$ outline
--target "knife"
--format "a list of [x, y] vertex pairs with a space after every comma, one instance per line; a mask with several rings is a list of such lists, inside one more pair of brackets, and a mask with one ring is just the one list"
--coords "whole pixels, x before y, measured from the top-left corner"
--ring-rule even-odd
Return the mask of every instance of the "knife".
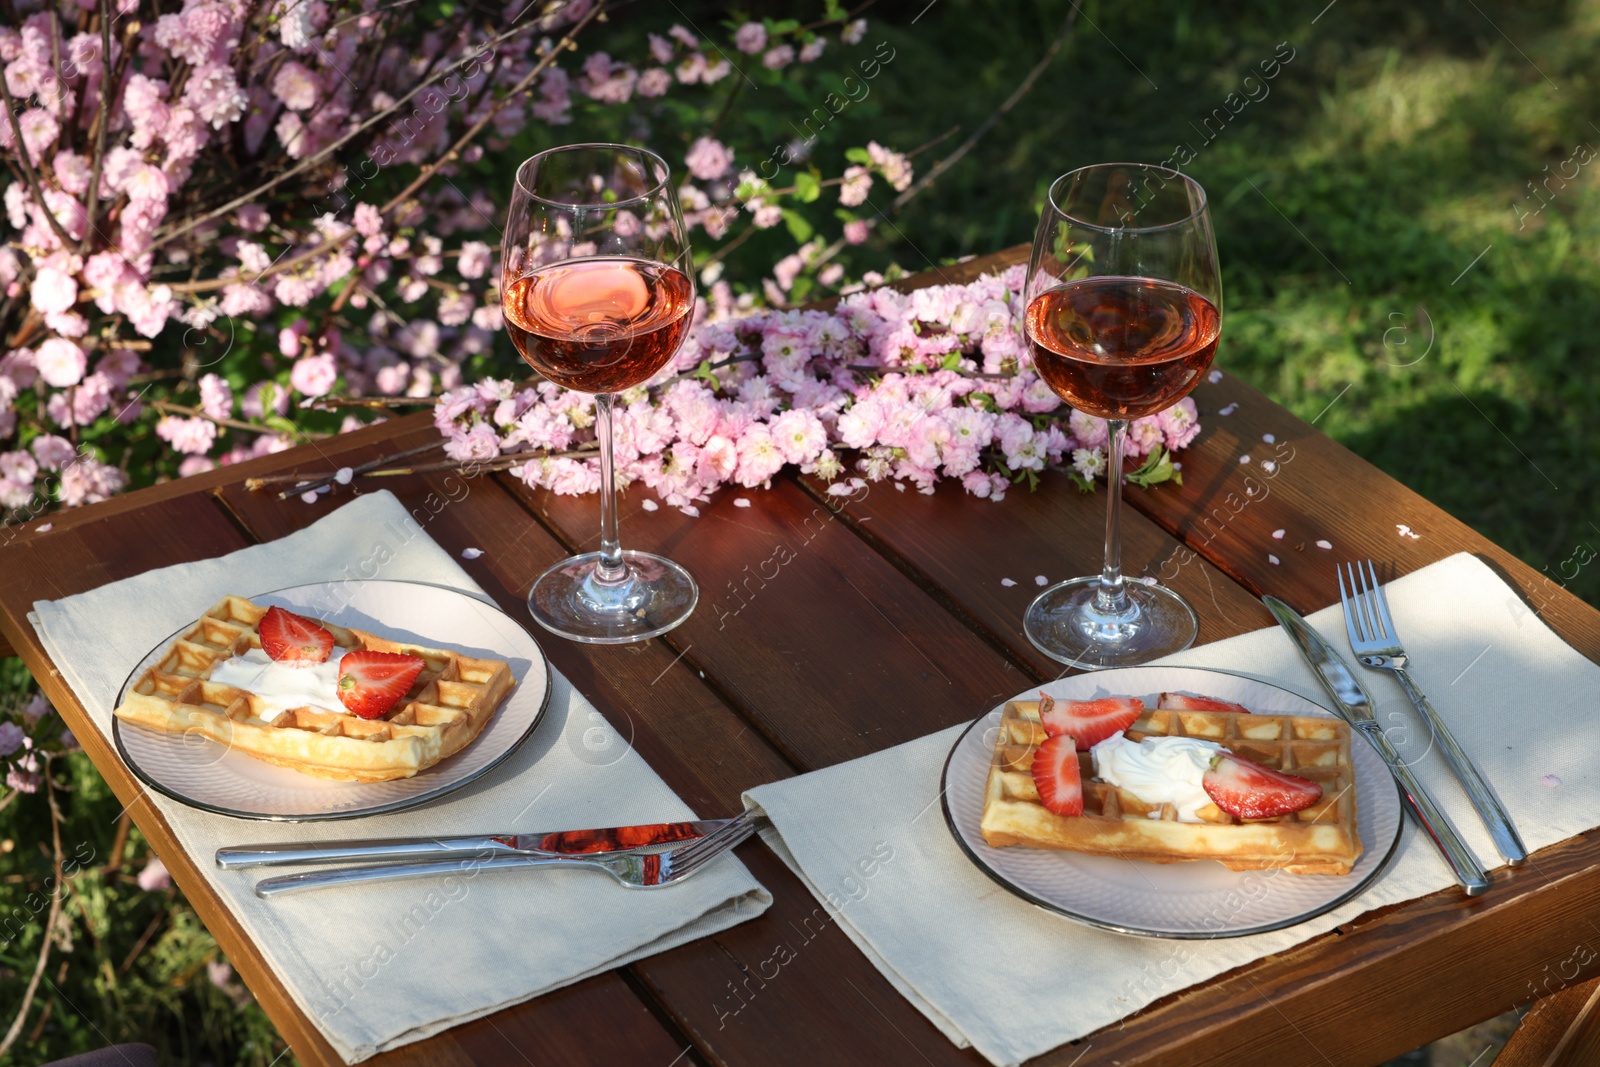
[[1337, 653], [1296, 611], [1274, 596], [1263, 595], [1263, 603], [1287, 633], [1332, 700], [1335, 711], [1372, 744], [1399, 783], [1413, 817], [1440, 850], [1467, 895], [1476, 896], [1488, 890], [1488, 876], [1449, 819], [1390, 742], [1373, 716], [1370, 699], [1353, 672]]
[[471, 855], [580, 855], [605, 852], [631, 852], [707, 836], [731, 820], [705, 820], [650, 824], [594, 829], [554, 831], [514, 834], [334, 841], [318, 845], [294, 842], [222, 848], [216, 850], [216, 864], [223, 869], [346, 861], [443, 859]]

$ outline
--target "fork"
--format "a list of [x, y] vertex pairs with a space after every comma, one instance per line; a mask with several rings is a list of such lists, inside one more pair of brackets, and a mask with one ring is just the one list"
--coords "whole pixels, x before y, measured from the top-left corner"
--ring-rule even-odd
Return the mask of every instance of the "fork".
[[1399, 640], [1384, 591], [1378, 582], [1372, 562], [1367, 560], [1365, 575], [1358, 563], [1347, 564], [1351, 591], [1346, 591], [1344, 571], [1338, 571], [1341, 600], [1348, 638], [1353, 652], [1368, 669], [1393, 671], [1414, 707], [1425, 718], [1446, 759], [1487, 828], [1499, 853], [1514, 867], [1527, 860], [1527, 850], [1501, 802], [1407, 670], [1408, 659]]
[[286, 893], [338, 885], [348, 885], [381, 880], [454, 874], [471, 877], [484, 870], [533, 867], [599, 868], [626, 887], [644, 889], [662, 888], [689, 878], [725, 852], [747, 839], [755, 831], [754, 814], [748, 811], [706, 836], [668, 851], [588, 854], [554, 857], [481, 853], [453, 860], [375, 865], [308, 872], [265, 879], [255, 886], [256, 896], [266, 899]]

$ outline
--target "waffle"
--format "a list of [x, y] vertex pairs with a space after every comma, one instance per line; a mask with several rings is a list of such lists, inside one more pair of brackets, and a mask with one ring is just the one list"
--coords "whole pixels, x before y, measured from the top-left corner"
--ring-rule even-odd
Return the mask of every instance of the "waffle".
[[281, 711], [261, 695], [208, 680], [216, 664], [261, 645], [257, 627], [267, 608], [229, 594], [175, 639], [160, 660], [140, 675], [114, 713], [124, 721], [173, 733], [198, 734], [255, 758], [324, 779], [371, 782], [410, 777], [460, 750], [479, 734], [514, 684], [507, 661], [472, 658], [456, 651], [408, 645], [318, 620], [336, 639], [330, 660], [356, 648], [421, 656], [426, 665], [405, 697], [380, 718], [367, 720], [346, 712], [306, 706]]
[[1243, 822], [1210, 805], [1201, 810], [1199, 823], [1179, 822], [1170, 803], [1156, 810], [1127, 791], [1095, 778], [1091, 753], [1078, 753], [1083, 789], [1084, 815], [1059, 817], [1040, 804], [1031, 773], [1033, 753], [1046, 738], [1036, 702], [1011, 701], [1003, 711], [988, 779], [981, 828], [986, 841], [993, 847], [1019, 846], [1065, 850], [1157, 862], [1214, 859], [1235, 870], [1278, 868], [1298, 874], [1348, 874], [1360, 853], [1349, 726], [1338, 719], [1284, 715], [1148, 710], [1125, 734], [1132, 741], [1161, 736], [1189, 737], [1212, 742], [1257, 763], [1320, 783], [1323, 797], [1305, 810], [1274, 819]]

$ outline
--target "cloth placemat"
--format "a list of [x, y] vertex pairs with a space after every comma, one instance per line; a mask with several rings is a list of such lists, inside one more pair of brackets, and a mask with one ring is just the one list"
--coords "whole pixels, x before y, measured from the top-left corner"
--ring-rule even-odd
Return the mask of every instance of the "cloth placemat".
[[[398, 881], [259, 900], [251, 890], [262, 870], [222, 871], [210, 859], [217, 847], [285, 840], [311, 843], [344, 838], [529, 831], [695, 818], [693, 813], [560, 674], [555, 671], [547, 717], [521, 748], [488, 774], [444, 799], [406, 812], [327, 823], [266, 823], [204, 813], [152, 792], [146, 793], [305, 1014], [349, 1063], [753, 918], [770, 905], [770, 896], [731, 854], [668, 892], [630, 891], [595, 871], [480, 872], [474, 877]], [[364, 495], [297, 533], [213, 559], [156, 570], [60, 600], [36, 602], [31, 619], [53, 661], [100, 731], [109, 735], [115, 698], [130, 668], [159, 642], [229, 592], [245, 595], [346, 577], [353, 561], [388, 556], [379, 578], [429, 582], [490, 600], [388, 491]]]
[[[1425, 895], [1455, 884], [1444, 861], [1408, 818], [1395, 859], [1374, 885], [1349, 903], [1298, 926], [1261, 935], [1201, 941], [1171, 941], [1109, 933], [1048, 914], [1002, 889], [972, 864], [952, 839], [937, 801], [943, 765], [964, 724], [858, 760], [750, 790], [743, 799], [773, 822], [764, 835], [889, 981], [956, 1044], [973, 1046], [993, 1064], [1016, 1064], [1118, 1021], [1166, 995], [1319, 935], [1376, 908]], [[1564, 643], [1481, 561], [1461, 553], [1389, 584], [1387, 596], [1417, 679], [1499, 794], [1530, 849], [1538, 849], [1600, 825], [1600, 781], [1588, 746], [1573, 744], [1600, 715], [1583, 697], [1600, 689], [1600, 668]], [[1486, 867], [1502, 865], [1489, 837], [1438, 753], [1427, 751], [1428, 734], [1395, 681], [1357, 667], [1384, 724]], [[1249, 675], [1326, 704], [1326, 697], [1284, 633], [1274, 627], [1196, 648], [1161, 661], [1165, 665], [1201, 666]], [[1336, 604], [1308, 620], [1336, 646], [1346, 647], [1342, 615]]]

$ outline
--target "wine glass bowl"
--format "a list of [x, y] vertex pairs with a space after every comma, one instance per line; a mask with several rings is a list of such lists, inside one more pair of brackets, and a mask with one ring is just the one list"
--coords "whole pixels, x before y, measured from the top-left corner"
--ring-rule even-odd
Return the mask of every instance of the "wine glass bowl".
[[1025, 325], [1037, 372], [1058, 396], [1080, 411], [1108, 420], [1106, 545], [1102, 574], [1063, 582], [1042, 592], [1025, 614], [1024, 631], [1035, 646], [1056, 660], [1083, 668], [1132, 666], [1187, 648], [1199, 630], [1194, 612], [1177, 594], [1154, 583], [1125, 581], [1120, 564], [1120, 511], [1122, 455], [1128, 421], [1165, 410], [1192, 391], [1213, 360], [1222, 327], [1220, 274], [1204, 190], [1181, 172], [1141, 164], [1103, 164], [1072, 171], [1053, 182], [1036, 235], [1028, 274]]
[[601, 548], [554, 564], [535, 581], [527, 602], [535, 620], [553, 632], [581, 642], [613, 644], [641, 640], [669, 630], [689, 617], [699, 593], [689, 572], [664, 557], [622, 549], [618, 540], [612, 447], [612, 411], [616, 393], [646, 383], [673, 359], [690, 327], [695, 300], [691, 252], [667, 164], [653, 152], [625, 145], [579, 144], [540, 152], [519, 166], [502, 245], [502, 309], [508, 333], [522, 358], [546, 379], [569, 389], [595, 395], [596, 434], [601, 464]]

